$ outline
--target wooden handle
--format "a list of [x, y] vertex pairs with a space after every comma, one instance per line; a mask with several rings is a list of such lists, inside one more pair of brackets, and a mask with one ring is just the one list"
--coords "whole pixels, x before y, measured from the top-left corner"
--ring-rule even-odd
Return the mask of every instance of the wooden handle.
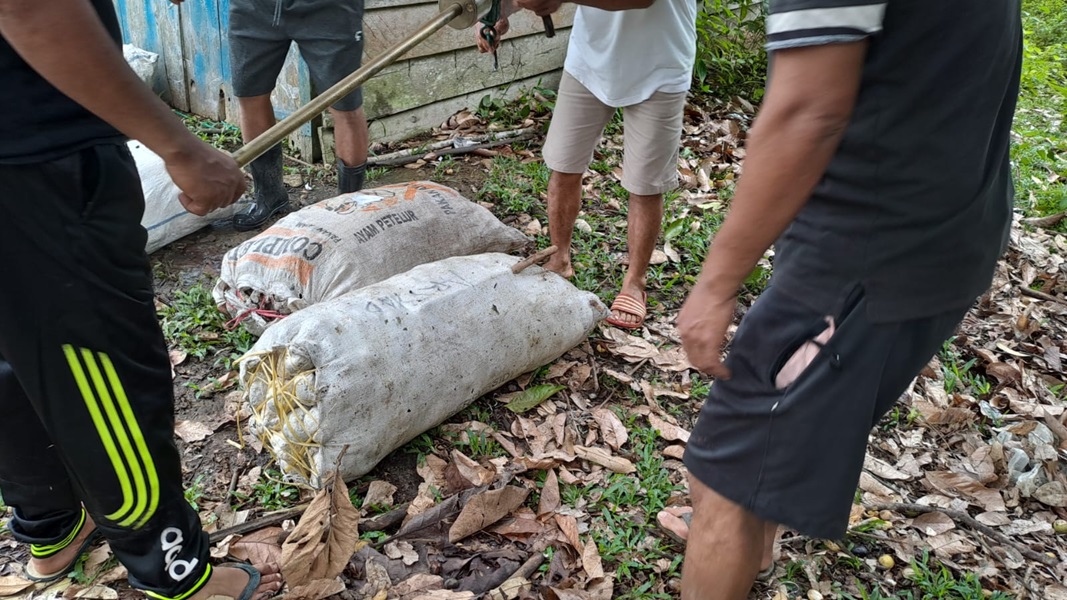
[[551, 15], [547, 15], [542, 17], [546, 37], [551, 38], [555, 37], [555, 30]]

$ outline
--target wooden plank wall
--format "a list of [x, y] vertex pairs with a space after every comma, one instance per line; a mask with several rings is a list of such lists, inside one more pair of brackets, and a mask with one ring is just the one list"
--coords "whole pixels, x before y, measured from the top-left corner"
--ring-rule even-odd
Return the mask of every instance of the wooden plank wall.
[[[408, 137], [441, 124], [449, 115], [464, 108], [474, 108], [484, 96], [511, 98], [537, 83], [550, 87], [558, 85], [574, 10], [571, 4], [555, 17], [557, 35], [551, 39], [544, 37], [541, 19], [527, 12], [512, 17], [511, 28], [498, 53], [500, 68], [494, 71], [492, 57], [477, 53], [474, 29], [458, 30], [447, 27], [423, 42], [401, 60], [370, 80], [364, 87], [365, 108], [371, 122], [371, 141], [391, 141]], [[173, 106], [212, 119], [237, 123], [237, 108], [230, 83], [231, 71], [226, 38], [229, 0], [197, 0], [176, 6], [166, 0], [114, 0], [120, 15], [125, 41], [161, 55], [168, 85], [163, 97]], [[409, 35], [438, 12], [437, 0], [367, 0], [364, 24], [365, 62]], [[272, 97], [280, 119], [311, 99], [313, 92], [306, 67], [293, 47]], [[292, 149], [308, 161], [321, 159], [320, 139], [332, 139], [329, 120], [320, 119], [296, 131], [290, 138]], [[314, 134], [326, 130], [324, 137]]]

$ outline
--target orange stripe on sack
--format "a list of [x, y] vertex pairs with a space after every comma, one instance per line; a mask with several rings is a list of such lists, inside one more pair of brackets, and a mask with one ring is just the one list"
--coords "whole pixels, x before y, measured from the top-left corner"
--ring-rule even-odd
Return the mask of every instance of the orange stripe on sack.
[[257, 263], [269, 268], [277, 268], [282, 269], [297, 277], [301, 284], [306, 286], [309, 280], [314, 267], [307, 261], [301, 258], [293, 256], [281, 257], [269, 257], [257, 254], [246, 256], [245, 260]]

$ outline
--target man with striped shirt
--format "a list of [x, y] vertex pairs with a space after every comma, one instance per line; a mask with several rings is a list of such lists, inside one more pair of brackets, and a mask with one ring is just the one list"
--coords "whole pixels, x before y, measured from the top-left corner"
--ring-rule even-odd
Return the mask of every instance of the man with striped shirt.
[[[845, 533], [871, 427], [887, 412], [987, 287], [1008, 239], [1014, 195], [1009, 160], [1009, 135], [1019, 84], [1022, 37], [1019, 0], [887, 0], [770, 0], [767, 28], [771, 65], [767, 96], [749, 137], [748, 158], [727, 219], [715, 238], [700, 277], [677, 321], [691, 363], [716, 378], [686, 450], [693, 509], [683, 574], [683, 599], [745, 599], [758, 573], [773, 574], [772, 543], [779, 524], [815, 538], [840, 538]], [[725, 362], [719, 359], [740, 286], [770, 245], [777, 246], [773, 280], [738, 327]]]

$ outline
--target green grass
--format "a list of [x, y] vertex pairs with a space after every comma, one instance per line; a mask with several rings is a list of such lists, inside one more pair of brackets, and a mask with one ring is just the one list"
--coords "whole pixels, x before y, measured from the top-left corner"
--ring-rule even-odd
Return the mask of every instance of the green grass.
[[263, 471], [260, 478], [253, 486], [251, 499], [259, 506], [268, 511], [277, 510], [291, 507], [299, 501], [300, 496], [298, 488], [284, 483], [281, 472], [268, 469]]
[[1011, 596], [999, 591], [985, 592], [977, 576], [973, 574], [954, 575], [948, 568], [930, 559], [927, 552], [922, 557], [912, 561], [910, 575], [899, 579], [897, 589], [891, 592], [878, 585], [870, 587], [861, 584], [857, 585], [859, 591], [857, 595], [845, 593], [841, 596], [847, 600], [1010, 600]]
[[168, 304], [160, 309], [159, 314], [164, 335], [169, 345], [178, 348], [192, 356], [202, 360], [214, 357], [218, 364], [230, 369], [234, 360], [249, 350], [256, 339], [242, 327], [227, 331], [225, 326], [226, 318], [217, 308], [209, 288], [198, 284], [190, 288], [176, 291]]
[[[656, 432], [652, 428], [637, 426], [634, 418], [622, 415], [631, 434], [630, 440], [636, 472], [630, 475], [612, 474], [603, 486], [584, 487], [565, 484], [560, 485], [561, 500], [570, 507], [586, 502], [584, 508], [591, 516], [590, 533], [598, 546], [606, 571], [615, 571], [617, 582], [626, 593], [617, 597], [626, 600], [668, 598], [673, 596], [652, 591], [668, 580], [680, 576], [682, 554], [657, 534], [656, 514], [665, 507], [672, 494], [683, 489], [672, 483], [670, 473], [664, 466]], [[664, 557], [670, 561], [670, 567], [663, 573], [657, 573], [654, 563]]]
[[1015, 174], [1017, 205], [1031, 216], [1046, 216], [1067, 210], [1067, 124], [1063, 121], [1067, 110], [1067, 0], [1024, 0], [1024, 61], [1020, 96], [1013, 129], [1014, 141], [1012, 152]]
[[960, 393], [967, 393], [981, 399], [989, 396], [992, 392], [992, 384], [982, 375], [978, 373], [975, 367], [977, 363], [976, 357], [966, 361], [954, 347], [955, 336], [944, 343], [940, 355], [941, 369], [944, 380], [944, 388], [947, 394]]

